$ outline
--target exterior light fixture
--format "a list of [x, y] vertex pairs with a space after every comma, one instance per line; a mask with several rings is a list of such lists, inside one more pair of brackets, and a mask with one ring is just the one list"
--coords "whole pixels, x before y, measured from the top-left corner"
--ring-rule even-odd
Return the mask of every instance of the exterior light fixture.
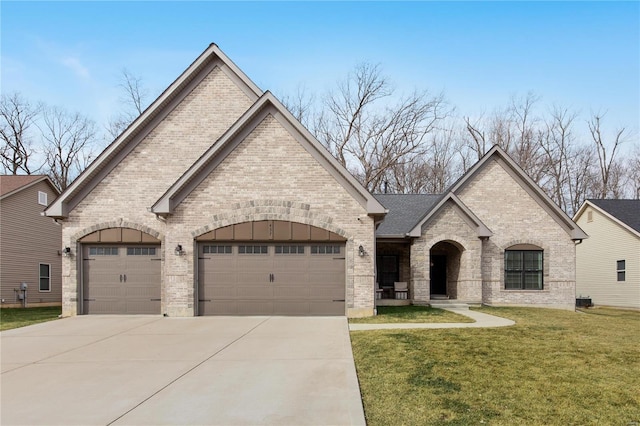
[[175, 249], [175, 255], [177, 256], [181, 256], [185, 254], [185, 250], [184, 252], [182, 245], [178, 244]]
[[364, 248], [361, 244], [358, 249], [359, 255], [361, 257], [365, 256], [366, 253]]
[[62, 250], [62, 254], [66, 257], [70, 257], [72, 254], [71, 249], [70, 247], [66, 247]]

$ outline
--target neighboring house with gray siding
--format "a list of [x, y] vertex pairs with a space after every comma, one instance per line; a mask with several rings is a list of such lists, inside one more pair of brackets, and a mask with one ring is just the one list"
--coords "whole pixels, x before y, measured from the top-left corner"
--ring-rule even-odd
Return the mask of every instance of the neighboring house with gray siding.
[[51, 219], [42, 215], [46, 207], [60, 194], [48, 177], [39, 175], [2, 175], [0, 179], [0, 294], [3, 306], [22, 306], [22, 299], [21, 283], [27, 283], [27, 306], [60, 305], [62, 300], [61, 289], [61, 254], [62, 228]]
[[[45, 212], [63, 225], [63, 245], [71, 247], [72, 255], [63, 259], [63, 314], [122, 313], [145, 313], [175, 316], [212, 315], [346, 315], [352, 317], [373, 315], [376, 307], [376, 286], [386, 285], [393, 271], [384, 270], [380, 262], [402, 269], [397, 281], [408, 282], [408, 303], [429, 304], [432, 295], [478, 303], [573, 307], [575, 290], [574, 241], [587, 237], [501, 150], [495, 147], [442, 197], [417, 196], [411, 202], [411, 211], [404, 216], [403, 206], [383, 197], [374, 197], [308, 132], [272, 94], [261, 90], [213, 43], [133, 122]], [[438, 262], [447, 282], [431, 285], [429, 264]], [[404, 218], [397, 228], [392, 224], [396, 215]]]
[[640, 309], [640, 200], [588, 199], [579, 209], [574, 219], [590, 237], [577, 247], [577, 277], [576, 292], [578, 296], [590, 297], [595, 305]]

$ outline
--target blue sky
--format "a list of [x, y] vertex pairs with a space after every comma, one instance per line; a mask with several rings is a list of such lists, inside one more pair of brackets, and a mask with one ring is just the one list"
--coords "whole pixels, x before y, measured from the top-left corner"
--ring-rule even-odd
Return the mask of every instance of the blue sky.
[[632, 128], [637, 137], [640, 118], [640, 2], [347, 2], [257, 2], [226, 3], [222, 2], [1, 2], [1, 92], [19, 91], [28, 98], [84, 112], [101, 124], [118, 111], [118, 76], [123, 67], [142, 77], [145, 85], [156, 97], [213, 41], [260, 87], [277, 95], [292, 94], [300, 84], [318, 95], [337, 84], [360, 61], [379, 63], [401, 92], [419, 88], [443, 93], [461, 115], [476, 115], [506, 105], [511, 95], [524, 95], [531, 90], [541, 97], [541, 106], [558, 104], [577, 110], [585, 120], [591, 111], [607, 111], [607, 124]]

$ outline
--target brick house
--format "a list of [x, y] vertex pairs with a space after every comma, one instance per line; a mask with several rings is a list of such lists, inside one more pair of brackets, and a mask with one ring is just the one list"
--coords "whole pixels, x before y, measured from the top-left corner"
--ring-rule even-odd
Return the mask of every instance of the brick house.
[[[145, 110], [45, 212], [63, 224], [63, 244], [72, 247], [72, 255], [63, 261], [63, 314], [120, 313], [144, 313], [177, 316], [210, 315], [373, 315], [376, 302], [376, 276], [392, 276], [376, 265], [378, 251], [389, 259], [398, 251], [406, 272], [394, 278], [408, 282], [408, 300], [429, 304], [429, 255], [446, 255], [447, 297], [497, 304], [521, 303], [565, 307], [573, 303], [575, 250], [573, 240], [585, 237], [578, 227], [547, 198], [502, 151], [495, 148], [448, 192], [420, 211], [408, 235], [384, 235], [385, 215], [393, 222], [394, 206], [385, 196], [374, 197], [351, 176], [270, 92], [263, 92], [213, 44]], [[540, 264], [540, 287], [502, 290], [504, 249], [512, 249], [508, 265], [516, 265], [515, 255]], [[516, 270], [507, 269], [510, 285], [516, 285]], [[523, 269], [519, 280], [532, 280]], [[496, 195], [501, 202], [486, 202]]]
[[573, 309], [575, 305], [575, 242], [588, 237], [522, 170], [502, 149], [496, 145], [442, 195], [377, 195], [377, 199], [390, 211], [377, 231], [378, 284], [385, 297], [393, 293], [393, 284], [398, 281], [409, 282], [409, 299], [414, 303], [426, 304], [435, 299], [453, 299], [467, 303], [481, 303], [494, 306], [534, 306]]
[[[61, 226], [41, 214], [46, 207], [59, 195], [59, 191], [46, 175], [1, 175], [0, 180], [0, 294], [3, 307], [24, 307], [26, 297], [26, 306], [59, 306], [61, 302], [61, 265], [62, 261]], [[27, 284], [26, 293], [20, 288], [22, 283]]]

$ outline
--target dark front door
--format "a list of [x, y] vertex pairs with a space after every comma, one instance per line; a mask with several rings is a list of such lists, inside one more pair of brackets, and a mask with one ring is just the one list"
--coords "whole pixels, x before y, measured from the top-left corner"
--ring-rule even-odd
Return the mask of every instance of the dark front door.
[[447, 255], [431, 255], [430, 282], [430, 293], [433, 295], [447, 295], [447, 278], [446, 274], [447, 268]]
[[394, 255], [379, 255], [377, 258], [377, 274], [379, 287], [383, 289], [392, 289], [394, 286], [394, 282], [399, 281], [399, 277], [398, 256]]

